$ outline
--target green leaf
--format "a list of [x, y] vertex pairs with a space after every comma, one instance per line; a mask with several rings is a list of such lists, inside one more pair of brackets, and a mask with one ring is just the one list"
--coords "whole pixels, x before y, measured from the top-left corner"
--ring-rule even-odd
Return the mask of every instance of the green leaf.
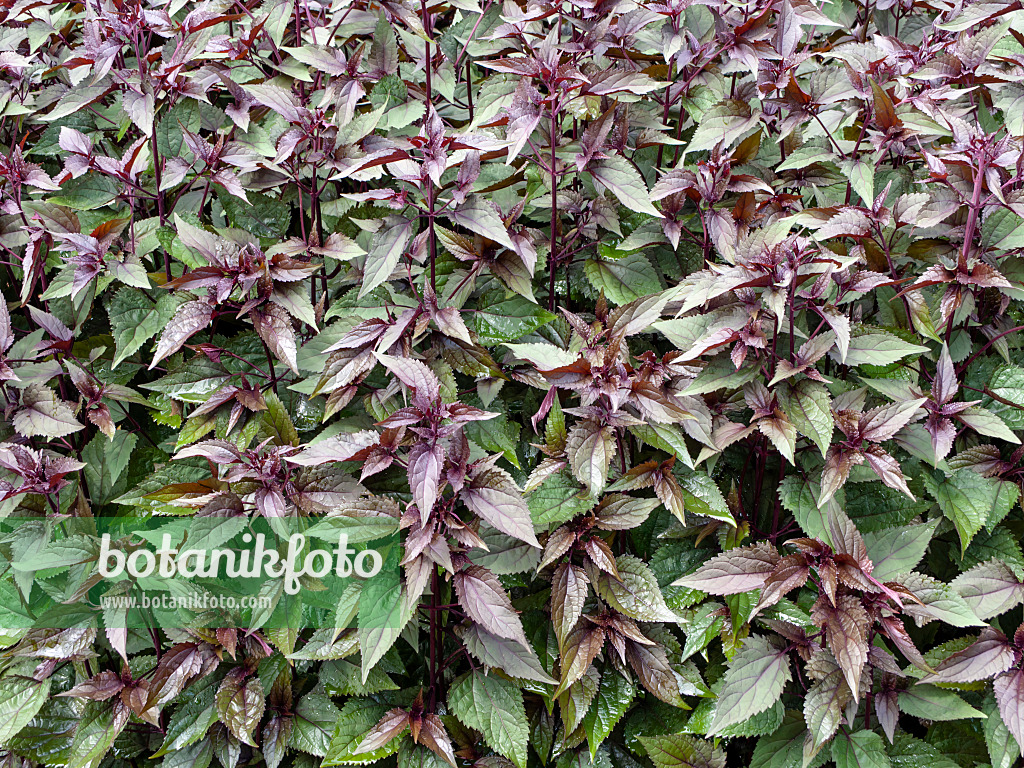
[[273, 444], [280, 446], [299, 446], [299, 436], [288, 410], [275, 392], [268, 392], [263, 395], [267, 409], [260, 414], [260, 421], [259, 436], [260, 440], [270, 439]]
[[107, 312], [116, 345], [116, 351], [112, 367], [116, 367], [120, 363], [140, 350], [145, 343], [161, 332], [173, 316], [179, 301], [173, 294], [165, 292], [158, 296], [155, 303], [141, 291], [122, 286], [113, 296], [107, 308]]
[[853, 332], [845, 363], [850, 366], [870, 365], [883, 366], [896, 362], [910, 355], [928, 352], [927, 347], [909, 343], [890, 333], [879, 330], [865, 330], [865, 326], [858, 326]]
[[714, 357], [701, 371], [697, 376], [680, 394], [687, 395], [702, 395], [722, 389], [734, 390], [741, 389], [743, 385], [759, 377], [761, 373], [758, 366], [747, 364], [737, 370], [731, 359], [724, 355]]
[[1001, 208], [997, 208], [990, 213], [981, 224], [982, 241], [986, 247], [1005, 249], [1012, 249], [1024, 247], [1024, 220], [1012, 210]]
[[804, 700], [804, 714], [811, 740], [810, 751], [815, 753], [825, 743], [834, 736], [841, 722], [843, 707], [852, 697], [842, 669], [831, 655], [826, 653], [824, 659], [818, 657], [814, 659], [817, 679], [808, 690]]
[[565, 522], [593, 508], [597, 502], [596, 498], [587, 494], [585, 489], [563, 472], [559, 472], [549, 477], [535, 490], [526, 497], [532, 520], [536, 526], [545, 527]]
[[989, 391], [995, 395], [1016, 405], [1015, 407], [988, 397], [983, 398], [981, 407], [1000, 417], [1011, 430], [1024, 430], [1024, 368], [1009, 365], [1001, 368], [993, 375], [988, 385]]
[[[893, 744], [888, 751], [892, 768], [958, 768], [958, 763], [948, 758], [931, 744], [904, 733], [896, 733]], [[986, 720], [987, 724], [994, 718], [990, 718]]]
[[927, 683], [918, 683], [899, 693], [898, 706], [906, 714], [929, 720], [938, 721], [979, 718], [986, 718], [985, 714], [969, 705], [953, 691]]
[[401, 739], [397, 757], [398, 768], [450, 768], [449, 764], [437, 754], [421, 744], [414, 744], [408, 739]]
[[172, 367], [166, 375], [150, 383], [140, 384], [141, 388], [161, 393], [177, 400], [192, 403], [205, 403], [208, 396], [225, 384], [231, 374], [222, 364], [212, 361], [204, 355], [197, 355], [186, 362]]
[[965, 552], [973, 537], [986, 523], [990, 515], [997, 515], [1002, 505], [1008, 505], [1001, 511], [1004, 517], [1008, 509], [1009, 497], [1000, 498], [1000, 481], [986, 478], [970, 469], [962, 469], [938, 476], [926, 474], [923, 478], [926, 486], [946, 518], [952, 521], [960, 537], [961, 543], [961, 555]]
[[1001, 560], [1011, 568], [1017, 576], [1024, 577], [1024, 552], [1021, 548], [1020, 540], [1005, 526], [1000, 525], [991, 531], [982, 531], [977, 534], [963, 556], [957, 563], [961, 570], [967, 570], [994, 558]]
[[18, 754], [41, 763], [48, 760], [54, 763], [61, 763], [65, 765], [71, 760], [71, 748], [75, 732], [88, 710], [83, 711], [81, 704], [64, 698], [52, 698], [49, 703], [43, 707], [33, 720], [20, 731], [18, 735], [10, 740], [10, 748]]
[[89, 173], [76, 179], [71, 179], [62, 184], [60, 193], [49, 197], [49, 203], [64, 206], [77, 211], [91, 211], [107, 205], [116, 199], [120, 191], [114, 181], [108, 176], [95, 173]]
[[[740, 722], [731, 725], [714, 735], [728, 738], [761, 736], [772, 732], [780, 726], [783, 720], [785, 711], [781, 701], [777, 701], [767, 709]], [[690, 733], [711, 735], [710, 729], [717, 712], [718, 704], [713, 698], [704, 698], [696, 708], [686, 725], [685, 730]], [[712, 692], [720, 692], [722, 684], [721, 679], [711, 687]]]
[[831, 443], [834, 426], [834, 420], [831, 409], [831, 398], [823, 383], [809, 379], [804, 379], [795, 384], [787, 383], [776, 390], [781, 407], [799, 433], [807, 437], [818, 447], [823, 457]]
[[556, 691], [563, 691], [557, 697], [564, 729], [567, 734], [572, 734], [580, 725], [584, 716], [591, 706], [596, 697], [601, 678], [601, 674], [596, 667], [590, 666], [580, 677], [564, 689], [560, 686]]
[[137, 433], [116, 430], [111, 440], [100, 432], [82, 449], [82, 460], [87, 464], [83, 470], [93, 502], [97, 504], [107, 503], [124, 491], [126, 483], [123, 474], [129, 463], [139, 437]]
[[651, 423], [629, 427], [629, 431], [640, 440], [679, 459], [688, 467], [693, 467], [693, 462], [686, 444], [686, 437], [683, 431], [676, 425]]
[[884, 744], [880, 735], [871, 731], [860, 731], [853, 733], [842, 733], [838, 735], [833, 743], [832, 756], [837, 768], [891, 768], [891, 763], [885, 752]]
[[0, 679], [0, 744], [6, 745], [11, 738], [19, 733], [36, 715], [48, 699], [51, 683], [49, 678], [43, 681], [38, 681], [26, 676]]
[[224, 732], [217, 732], [213, 735], [205, 738], [198, 742], [171, 753], [166, 756], [161, 764], [161, 768], [207, 768], [212, 763], [214, 755], [213, 736], [224, 739]]
[[1019, 746], [1002, 719], [994, 696], [990, 694], [986, 696], [982, 709], [987, 718], [983, 724], [986, 744], [991, 761], [992, 768], [1012, 768], [1017, 764], [1021, 751]]
[[528, 728], [521, 690], [516, 684], [492, 675], [487, 675], [479, 671], [473, 671], [464, 675], [453, 683], [448, 696], [448, 703], [452, 711], [464, 724], [481, 732], [489, 746], [497, 752], [513, 761], [518, 768], [526, 768]]
[[[972, 406], [960, 412], [956, 417], [980, 434], [1000, 439], [1019, 445], [1020, 441], [998, 414], [980, 407]], [[1006, 407], [1002, 402], [997, 405]], [[997, 404], [995, 400], [992, 404]]]
[[984, 626], [971, 607], [957, 591], [954, 587], [924, 574], [912, 572], [901, 579], [901, 583], [913, 592], [924, 605], [923, 610], [912, 604], [908, 605], [905, 610], [916, 618], [919, 625], [929, 620], [937, 619], [956, 627]]
[[629, 708], [637, 692], [632, 680], [622, 675], [610, 671], [603, 674], [596, 698], [583, 719], [583, 723], [592, 759], [596, 755], [598, 747], [607, 738]]
[[796, 475], [789, 475], [783, 479], [778, 491], [783, 507], [793, 515], [803, 531], [809, 536], [830, 543], [828, 518], [831, 513], [839, 511], [839, 505], [834, 496], [830, 498], [823, 508], [819, 508], [817, 501], [820, 496], [820, 488], [818, 484], [804, 479]]
[[717, 603], [704, 603], [698, 607], [686, 626], [686, 639], [681, 658], [684, 661], [696, 653], [702, 652], [714, 638], [719, 636], [725, 622], [724, 607]]
[[[317, 757], [327, 756], [329, 746], [333, 743], [332, 733], [337, 735], [340, 730], [343, 717], [329, 697], [315, 689], [302, 697], [295, 709], [295, 717], [288, 743], [292, 748]], [[365, 730], [356, 734], [355, 744], [366, 734]], [[365, 701], [369, 699], [350, 699], [356, 701]], [[376, 720], [368, 728], [373, 726]]]
[[[520, 464], [517, 452], [521, 428], [519, 423], [510, 421], [507, 414], [509, 409], [500, 398], [496, 398], [487, 408], [492, 412], [498, 412], [498, 417], [466, 423], [464, 429], [467, 438], [489, 452], [500, 453], [514, 466], [519, 468]], [[466, 404], [480, 406], [484, 403], [470, 401]]]
[[97, 768], [128, 721], [128, 709], [121, 709], [117, 716], [109, 703], [89, 703], [86, 708], [76, 729], [70, 752], [71, 758], [67, 764], [67, 768]]
[[515, 247], [502, 220], [489, 204], [484, 196], [473, 195], [456, 209], [447, 211], [448, 217], [462, 226], [511, 250]]
[[482, 523], [479, 533], [489, 550], [473, 549], [468, 555], [474, 564], [487, 568], [497, 575], [511, 575], [535, 570], [540, 562], [541, 550], [528, 543], [507, 535]]
[[[777, 730], [758, 739], [750, 763], [750, 768], [803, 768], [803, 747], [807, 733], [803, 717], [798, 711], [786, 711], [782, 724]], [[825, 755], [819, 751], [817, 758], [811, 762], [811, 766], [822, 763]]]
[[690, 474], [679, 473], [678, 478], [685, 502], [687, 512], [727, 523], [736, 528], [736, 523], [725, 499], [714, 480], [702, 471]]
[[617, 579], [609, 574], [602, 574], [597, 586], [602, 598], [614, 609], [638, 621], [653, 622], [675, 622], [680, 619], [666, 606], [662, 592], [652, 571], [642, 560], [630, 555], [620, 555], [616, 560], [616, 566], [621, 578]]
[[634, 211], [661, 218], [661, 213], [651, 204], [646, 184], [638, 171], [627, 159], [619, 155], [614, 155], [605, 159], [591, 162], [586, 169], [594, 179], [610, 190], [624, 206]]
[[362, 668], [362, 681], [365, 683], [373, 667], [395, 643], [406, 625], [411, 619], [414, 611], [402, 594], [401, 585], [392, 581], [386, 571], [382, 571], [379, 575], [365, 584], [360, 600], [358, 620]]
[[504, 344], [517, 357], [527, 361], [540, 370], [549, 370], [570, 365], [579, 359], [579, 353], [569, 351], [548, 343], [530, 342], [532, 343]]
[[574, 476], [589, 489], [590, 495], [599, 496], [606, 484], [610, 463], [616, 452], [616, 444], [613, 439], [614, 430], [610, 427], [591, 420], [581, 420], [569, 432], [566, 445], [566, 453]]
[[602, 291], [609, 301], [617, 305], [622, 305], [643, 297], [659, 292], [662, 287], [654, 268], [648, 258], [641, 253], [635, 253], [616, 260], [596, 259], [588, 259], [584, 266], [585, 275], [596, 290]]
[[472, 624], [462, 635], [462, 639], [468, 651], [484, 665], [500, 669], [510, 677], [526, 680], [533, 680], [550, 685], [557, 685], [557, 681], [545, 672], [536, 653], [515, 641], [497, 636], [488, 632], [478, 625]]
[[414, 223], [403, 217], [393, 215], [386, 218], [374, 236], [370, 249], [365, 258], [363, 280], [359, 290], [360, 299], [388, 280], [398, 264], [414, 231]]
[[875, 166], [873, 162], [859, 160], [852, 162], [844, 162], [844, 172], [847, 173], [853, 190], [860, 196], [864, 205], [870, 207], [874, 200], [874, 186]]
[[156, 134], [158, 151], [163, 158], [181, 156], [184, 143], [183, 129], [195, 132], [199, 130], [201, 122], [201, 115], [198, 101], [193, 99], [181, 99], [174, 104], [157, 122], [155, 130]]
[[726, 755], [711, 743], [685, 734], [671, 734], [663, 736], [639, 737], [656, 768], [726, 768]]
[[[335, 707], [333, 722], [325, 719], [324, 724], [329, 728], [334, 727], [325, 752], [313, 751], [309, 749], [302, 750], [315, 755], [322, 755], [324, 759], [321, 764], [325, 768], [332, 766], [360, 763], [370, 763], [392, 754], [398, 750], [401, 740], [394, 739], [379, 749], [372, 752], [355, 754], [355, 751], [368, 732], [377, 724], [388, 708], [371, 698], [357, 697], [348, 700], [339, 713]], [[330, 700], [320, 694], [310, 694], [306, 699], [315, 695], [325, 700], [329, 705]], [[314, 710], [323, 705], [317, 704]], [[319, 741], [315, 746], [319, 747]]]
[[257, 236], [283, 239], [286, 235], [291, 222], [292, 214], [290, 206], [285, 202], [249, 189], [245, 190], [249, 203], [228, 193], [222, 188], [218, 187], [217, 196], [232, 226]]
[[557, 316], [520, 296], [516, 295], [495, 303], [482, 306], [470, 316], [470, 328], [477, 333], [479, 343], [488, 346], [493, 346], [500, 343], [509, 342], [531, 333], [553, 321]]
[[974, 567], [958, 576], [950, 585], [964, 600], [977, 617], [984, 620], [1005, 612], [1024, 602], [1024, 584], [1008, 565], [998, 560], [994, 559]]
[[215, 686], [209, 684], [201, 691], [190, 689], [191, 697], [175, 710], [168, 725], [163, 744], [153, 757], [158, 757], [169, 752], [182, 749], [198, 742], [218, 719], [214, 702]]
[[130, 491], [113, 500], [115, 503], [155, 513], [161, 511], [167, 514], [181, 514], [181, 508], [169, 505], [159, 499], [146, 497], [170, 484], [193, 482], [209, 476], [209, 470], [204, 460], [186, 460], [174, 462], [154, 471], [147, 475], [143, 482]]
[[709, 729], [709, 734], [719, 733], [729, 726], [739, 723], [773, 706], [781, 695], [784, 686], [791, 678], [791, 673], [788, 654], [774, 645], [765, 637], [749, 636], [733, 658], [723, 678], [724, 682], [720, 692], [714, 720]]
[[925, 523], [875, 531], [865, 532], [863, 536], [869, 557], [875, 565], [871, 574], [874, 578], [884, 582], [902, 573], [909, 573], [923, 558], [938, 522], [938, 520]]
[[90, 86], [80, 86], [68, 89], [50, 112], [44, 115], [39, 115], [40, 119], [49, 122], [55, 121], [79, 112], [105, 95], [109, 91], [109, 86], [103, 85], [94, 85]]

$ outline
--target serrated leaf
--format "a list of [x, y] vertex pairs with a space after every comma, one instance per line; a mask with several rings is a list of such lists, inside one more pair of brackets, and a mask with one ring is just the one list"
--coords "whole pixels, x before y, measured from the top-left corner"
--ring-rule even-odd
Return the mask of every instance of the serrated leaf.
[[397, 266], [413, 233], [413, 222], [401, 216], [388, 216], [374, 236], [368, 253], [365, 259], [363, 280], [357, 297], [362, 298], [387, 281]]
[[30, 384], [23, 390], [20, 407], [13, 415], [12, 424], [18, 433], [26, 437], [38, 436], [51, 438], [60, 437], [79, 431], [85, 427], [75, 418], [74, 411], [70, 404], [59, 398], [56, 392], [43, 384]]
[[711, 743], [685, 734], [671, 734], [663, 736], [639, 737], [656, 768], [726, 768], [726, 755]]
[[532, 648], [525, 648], [519, 643], [490, 633], [478, 625], [472, 625], [460, 636], [468, 651], [479, 661], [489, 667], [496, 667], [511, 677], [526, 680], [532, 680], [555, 686], [558, 682], [545, 671]]
[[676, 622], [678, 618], [667, 606], [656, 578], [648, 566], [640, 559], [630, 555], [621, 555], [616, 560], [616, 567], [620, 578], [617, 579], [609, 574], [603, 574], [598, 583], [598, 589], [601, 595], [610, 606], [629, 617], [639, 621], [652, 622]]
[[117, 367], [120, 363], [140, 350], [144, 344], [158, 334], [170, 321], [174, 314], [178, 301], [173, 294], [165, 293], [157, 298], [155, 303], [142, 292], [128, 287], [122, 287], [113, 296], [107, 308], [107, 312], [115, 341], [116, 349], [112, 367]]
[[957, 627], [980, 626], [984, 624], [975, 614], [971, 607], [952, 585], [947, 585], [927, 575], [912, 572], [900, 579], [901, 583], [913, 592], [923, 606], [920, 607], [913, 603], [905, 606], [905, 612], [915, 617], [919, 625], [937, 619]]
[[852, 696], [841, 668], [830, 656], [823, 669], [816, 669], [819, 678], [809, 688], [804, 700], [804, 716], [811, 739], [811, 750], [815, 752], [835, 735], [841, 722], [843, 709]]
[[586, 169], [594, 179], [612, 192], [622, 204], [631, 210], [661, 218], [661, 214], [650, 202], [647, 186], [640, 174], [625, 158], [619, 155], [614, 155], [605, 159], [595, 161], [589, 164]]
[[5, 745], [32, 720], [48, 700], [51, 684], [50, 678], [40, 682], [28, 677], [11, 677], [0, 680], [0, 743]]
[[462, 676], [452, 684], [448, 696], [448, 703], [451, 710], [464, 724], [481, 732], [489, 746], [500, 754], [510, 759], [519, 768], [526, 768], [528, 728], [521, 690], [512, 682], [476, 671]]
[[473, 195], [455, 209], [448, 211], [446, 215], [458, 224], [513, 251], [515, 246], [508, 234], [508, 231], [500, 217], [482, 195]]
[[803, 768], [803, 747], [807, 731], [803, 718], [799, 712], [787, 711], [779, 728], [773, 732], [759, 738], [751, 757], [750, 768]]
[[760, 589], [781, 558], [776, 549], [766, 542], [755, 544], [730, 550], [714, 557], [692, 574], [682, 577], [673, 583], [673, 586], [679, 585], [713, 594], [730, 595]]
[[534, 523], [539, 526], [548, 526], [562, 523], [593, 508], [598, 500], [563, 472], [559, 472], [547, 478], [538, 488], [527, 495], [527, 503]]
[[474, 475], [459, 497], [471, 510], [496, 529], [539, 548], [539, 543], [534, 532], [530, 512], [518, 488], [509, 474], [500, 468], [493, 467], [478, 474]]
[[793, 385], [785, 385], [776, 390], [782, 408], [798, 432], [807, 437], [818, 447], [823, 457], [831, 443], [834, 426], [834, 420], [831, 409], [831, 398], [825, 386], [820, 382], [809, 379], [804, 379]]
[[253, 677], [245, 681], [243, 668], [237, 668], [226, 676], [218, 690], [215, 701], [219, 718], [233, 735], [242, 742], [254, 746], [253, 734], [257, 729], [265, 708], [265, 694], [258, 678]]
[[872, 331], [868, 332], [856, 333], [851, 337], [846, 357], [845, 364], [851, 366], [858, 366], [867, 364], [881, 366], [888, 365], [896, 362], [910, 355], [924, 353], [928, 351], [927, 347], [906, 342], [894, 335], [883, 331]]
[[948, 474], [944, 474], [938, 479], [931, 475], [924, 475], [925, 483], [945, 516], [952, 521], [959, 534], [961, 543], [961, 554], [965, 552], [973, 537], [986, 523], [996, 504], [1000, 488], [997, 480], [986, 478], [969, 469], [961, 469]]
[[862, 730], [854, 733], [842, 733], [833, 741], [832, 756], [837, 768], [890, 768], [891, 764], [886, 754], [882, 737], [875, 732]]
[[491, 346], [501, 343], [510, 342], [527, 335], [555, 320], [555, 315], [520, 296], [514, 296], [498, 302], [482, 306], [470, 316], [469, 322], [471, 327], [477, 334], [480, 343], [486, 346]]
[[332, 704], [326, 696], [314, 693], [306, 696], [299, 704], [300, 708], [307, 699], [316, 696], [324, 701], [314, 701], [306, 710], [323, 717], [312, 720], [305, 732], [293, 730], [290, 745], [303, 751], [323, 758], [321, 765], [325, 768], [341, 765], [373, 762], [393, 754], [399, 748], [399, 740], [394, 740], [372, 753], [355, 754], [356, 749], [369, 730], [376, 724], [389, 708], [371, 698], [363, 697], [353, 697], [346, 702], [340, 712], [331, 705], [332, 713], [326, 710], [323, 703]]
[[1001, 718], [1021, 750], [1021, 757], [1024, 757], [1024, 739], [1024, 670], [1014, 669], [1009, 672], [997, 678], [992, 685]]
[[927, 683], [918, 683], [899, 693], [898, 700], [899, 707], [904, 713], [917, 717], [935, 721], [981, 718], [987, 717], [983, 713], [969, 705], [953, 691]]
[[985, 740], [991, 762], [992, 768], [1012, 768], [1018, 761], [1022, 750], [1002, 719], [994, 695], [988, 695], [985, 700], [983, 710], [987, 717], [984, 723]]
[[588, 745], [592, 758], [601, 744], [611, 733], [629, 708], [636, 694], [636, 687], [630, 679], [625, 676], [607, 671], [603, 676], [595, 699], [583, 719], [583, 724], [587, 737]]
[[606, 485], [610, 463], [616, 451], [612, 428], [587, 420], [579, 423], [569, 433], [566, 446], [566, 451], [574, 476], [588, 488], [590, 495], [598, 496]]
[[719, 696], [715, 718], [709, 729], [709, 734], [719, 733], [729, 726], [743, 721], [773, 706], [781, 695], [785, 684], [791, 679], [791, 673], [788, 654], [771, 643], [766, 637], [751, 636], [747, 638], [729, 664]]
[[165, 327], [155, 350], [153, 359], [149, 366], [150, 370], [162, 360], [180, 349], [193, 334], [209, 325], [213, 315], [213, 308], [207, 301], [188, 301], [178, 307], [170, 321]]
[[930, 542], [938, 521], [867, 532], [863, 535], [868, 554], [874, 565], [871, 576], [880, 581], [885, 582], [900, 574], [909, 572], [914, 569], [924, 556]]
[[588, 259], [584, 266], [585, 275], [595, 289], [604, 293], [608, 300], [620, 306], [660, 291], [662, 287], [654, 268], [649, 259], [640, 252], [617, 259]]
[[1024, 585], [1006, 564], [996, 560], [989, 560], [959, 575], [950, 585], [964, 600], [977, 617], [984, 620], [1005, 612], [1024, 602]]
[[455, 574], [453, 580], [460, 604], [465, 610], [469, 617], [495, 635], [517, 641], [525, 647], [529, 647], [521, 621], [499, 580], [489, 571], [478, 566], [472, 566]]
[[112, 747], [115, 740], [128, 722], [128, 711], [126, 707], [114, 708], [107, 704], [89, 703], [76, 729], [70, 751], [71, 758], [67, 764], [68, 768], [97, 768]]

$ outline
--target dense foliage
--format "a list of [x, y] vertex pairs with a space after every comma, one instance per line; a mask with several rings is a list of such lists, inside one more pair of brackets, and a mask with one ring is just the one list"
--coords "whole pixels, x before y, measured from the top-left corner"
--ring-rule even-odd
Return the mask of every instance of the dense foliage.
[[[805, 768], [1012, 768], [1024, 753], [1024, 514], [1019, 503], [1024, 474], [1024, 9], [1019, 1], [925, 0], [504, 0], [221, 0], [196, 5], [182, 0], [3, 0], [0, 4], [0, 383], [0, 515], [31, 520], [0, 537], [0, 759], [3, 766], [331, 766], [370, 763], [402, 767]], [[219, 518], [337, 517], [352, 530], [401, 535], [401, 583], [356, 580], [334, 611], [272, 627], [258, 614], [184, 616], [180, 627], [131, 628], [83, 597], [98, 585], [96, 518]]]

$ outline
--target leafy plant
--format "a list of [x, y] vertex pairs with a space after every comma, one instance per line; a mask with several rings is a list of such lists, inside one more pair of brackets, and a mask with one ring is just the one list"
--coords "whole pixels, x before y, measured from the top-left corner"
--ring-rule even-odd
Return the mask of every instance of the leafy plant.
[[[11, 766], [329, 766], [375, 763], [412, 767], [793, 768], [1013, 768], [1024, 755], [1024, 350], [1024, 11], [1020, 3], [778, 0], [675, 2], [308, 0], [202, 3], [96, 0], [0, 4], [0, 288], [0, 512], [8, 524], [0, 535], [0, 760]], [[270, 583], [271, 610], [181, 614], [179, 625], [133, 625], [104, 599], [126, 594], [100, 574], [100, 521], [112, 522], [126, 547], [154, 517], [213, 547], [256, 522], [320, 524], [362, 543], [400, 535], [401, 554], [391, 579], [354, 578], [344, 593], [301, 606]], [[166, 589], [199, 594], [202, 585], [177, 580]]]

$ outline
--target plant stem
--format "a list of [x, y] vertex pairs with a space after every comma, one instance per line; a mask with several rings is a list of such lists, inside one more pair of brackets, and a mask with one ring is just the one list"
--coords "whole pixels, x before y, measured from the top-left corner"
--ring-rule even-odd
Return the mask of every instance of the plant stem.
[[551, 103], [550, 128], [550, 158], [551, 196], [550, 229], [549, 256], [549, 311], [554, 311], [555, 305], [555, 291], [557, 260], [557, 234], [558, 224], [557, 191], [558, 182], [556, 167], [556, 152], [557, 116], [558, 105], [556, 100]]
[[[159, 221], [162, 228], [166, 223], [166, 214], [164, 204], [164, 195], [161, 189], [162, 183], [161, 159], [158, 147], [156, 131], [156, 122], [154, 118], [154, 126], [151, 135], [151, 148], [153, 156], [155, 181], [156, 187], [156, 198]], [[172, 279], [171, 265], [171, 254], [165, 250], [164, 259], [165, 277], [168, 282]]]

